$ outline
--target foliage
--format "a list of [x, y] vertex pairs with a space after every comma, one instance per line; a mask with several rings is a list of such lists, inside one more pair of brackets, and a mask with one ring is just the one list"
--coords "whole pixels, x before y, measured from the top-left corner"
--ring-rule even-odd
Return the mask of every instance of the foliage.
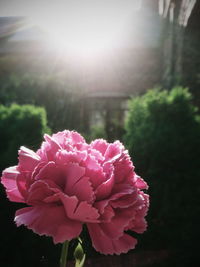
[[32, 149], [36, 149], [41, 142], [43, 138], [43, 134], [49, 132], [50, 130], [47, 125], [46, 113], [44, 109], [40, 107], [36, 107], [28, 105], [21, 106], [14, 104], [8, 107], [1, 105], [0, 108], [0, 161], [0, 168], [1, 170], [7, 166], [15, 164], [17, 160], [17, 152], [20, 146], [23, 145], [28, 147]]
[[[151, 206], [149, 216], [149, 229], [146, 235], [146, 241], [148, 246], [160, 248], [164, 247], [177, 248], [183, 247], [191, 252], [197, 245], [196, 236], [199, 229], [197, 222], [199, 218], [200, 206], [199, 198], [197, 196], [199, 193], [199, 182], [200, 172], [199, 168], [200, 150], [200, 119], [197, 114], [197, 110], [191, 103], [191, 96], [187, 89], [179, 88], [175, 88], [170, 91], [161, 91], [158, 89], [150, 90], [144, 95], [131, 100], [129, 104], [129, 111], [126, 123], [126, 130], [125, 141], [131, 155], [137, 167], [136, 171], [149, 182], [149, 191], [151, 199]], [[192, 230], [195, 229], [196, 233]]]
[[31, 74], [27, 73], [20, 76], [16, 74], [12, 74], [7, 77], [2, 77], [0, 81], [0, 103], [6, 105], [10, 104], [15, 103], [22, 105], [26, 104], [30, 104], [38, 106], [42, 106], [46, 109], [49, 125], [53, 131], [56, 131], [66, 129], [76, 129], [78, 124], [78, 130], [82, 127], [80, 115], [81, 116], [80, 112], [77, 112], [77, 108], [79, 111], [81, 107], [81, 102], [80, 98], [81, 94], [80, 89], [79, 92], [75, 89], [75, 85], [70, 83], [65, 80], [68, 79], [60, 74]]
[[91, 126], [90, 130], [90, 134], [84, 134], [84, 136], [88, 142], [90, 142], [94, 140], [95, 139], [104, 138], [102, 139], [107, 139], [107, 135], [105, 129], [106, 128], [102, 125], [94, 125], [92, 126]]
[[200, 84], [200, 55], [199, 44], [200, 40], [199, 21], [199, 15], [197, 11], [200, 7], [200, 3], [199, 0], [197, 4], [196, 2], [196, 11], [193, 15], [189, 21], [188, 27], [185, 30], [184, 44], [184, 48], [183, 53], [184, 53], [183, 62], [183, 84], [188, 87], [189, 87], [194, 97], [193, 96], [193, 101], [199, 108], [200, 106], [200, 94], [199, 90]]

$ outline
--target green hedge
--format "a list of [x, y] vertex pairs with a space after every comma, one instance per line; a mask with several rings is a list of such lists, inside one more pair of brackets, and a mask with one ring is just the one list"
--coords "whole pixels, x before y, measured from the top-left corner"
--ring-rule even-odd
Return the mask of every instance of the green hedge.
[[197, 222], [200, 218], [200, 202], [198, 196], [200, 192], [200, 119], [197, 113], [197, 109], [191, 104], [191, 96], [188, 90], [179, 87], [168, 91], [156, 89], [151, 90], [144, 95], [131, 100], [129, 104], [129, 111], [125, 127], [126, 129], [125, 142], [133, 159], [137, 172], [148, 181], [151, 204], [148, 218], [149, 224], [149, 229], [144, 237], [148, 247], [167, 248], [179, 248], [183, 247], [187, 250], [186, 254], [197, 246], [197, 235], [200, 231]]
[[43, 108], [30, 105], [25, 105], [21, 106], [14, 104], [9, 107], [4, 106], [0, 104], [0, 170], [17, 163], [17, 155], [19, 147], [23, 145], [28, 147], [32, 149], [37, 149], [39, 146], [43, 138], [43, 134], [50, 131], [50, 130], [47, 126], [46, 112]]

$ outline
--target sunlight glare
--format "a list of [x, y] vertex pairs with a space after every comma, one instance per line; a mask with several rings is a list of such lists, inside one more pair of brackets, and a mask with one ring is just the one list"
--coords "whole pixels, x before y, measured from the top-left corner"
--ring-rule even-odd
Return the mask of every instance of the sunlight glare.
[[54, 49], [66, 55], [70, 55], [72, 57], [81, 58], [85, 60], [95, 60], [102, 57], [111, 50], [120, 45], [120, 41], [123, 40], [123, 33], [126, 26], [130, 24], [130, 10], [126, 9], [124, 13], [120, 8], [114, 10], [108, 8], [100, 9], [85, 8], [79, 9], [72, 9], [66, 14], [60, 13], [58, 17], [55, 13], [55, 17], [46, 14], [42, 16], [38, 15], [38, 14], [31, 18], [36, 24], [48, 33], [49, 39], [48, 37], [49, 42]]

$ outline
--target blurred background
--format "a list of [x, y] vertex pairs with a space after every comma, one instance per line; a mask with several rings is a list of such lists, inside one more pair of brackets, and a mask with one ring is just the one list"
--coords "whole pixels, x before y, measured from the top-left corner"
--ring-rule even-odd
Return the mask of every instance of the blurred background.
[[[200, 210], [199, 194], [200, 190], [200, 118], [199, 114], [200, 96], [200, 0], [131, 0], [37, 1], [24, 1], [0, 0], [0, 170], [17, 163], [17, 151], [22, 144], [35, 150], [40, 146], [44, 133], [51, 133], [67, 129], [79, 131], [89, 142], [95, 138], [104, 138], [111, 142], [118, 139], [122, 141], [128, 149], [136, 167], [136, 172], [148, 182], [151, 205], [147, 220], [149, 225], [147, 233], [137, 237], [139, 241], [137, 248], [125, 255], [110, 257], [104, 257], [95, 252], [87, 241], [86, 250], [88, 257], [87, 266], [117, 266], [198, 266], [198, 246]], [[1, 185], [1, 225], [0, 264], [5, 267], [16, 266], [57, 266], [61, 247], [53, 245], [51, 238], [39, 237], [23, 227], [17, 228], [13, 221], [15, 210], [21, 206], [8, 201]]]

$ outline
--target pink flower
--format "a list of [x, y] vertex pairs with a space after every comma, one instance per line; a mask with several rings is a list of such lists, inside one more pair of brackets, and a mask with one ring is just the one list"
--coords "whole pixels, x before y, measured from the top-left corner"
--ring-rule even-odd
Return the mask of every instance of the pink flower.
[[36, 233], [53, 237], [54, 243], [60, 243], [78, 237], [81, 233], [83, 224], [86, 224], [94, 247], [98, 251], [104, 254], [116, 254], [125, 253], [136, 246], [137, 240], [126, 233], [127, 230], [131, 230], [137, 233], [141, 233], [145, 231], [147, 224], [144, 218], [147, 212], [149, 203], [148, 195], [144, 193], [141, 189], [147, 189], [147, 184], [134, 172], [134, 168], [129, 156], [123, 145], [118, 141], [109, 144], [104, 140], [100, 139], [95, 141], [88, 145], [82, 136], [73, 131], [63, 131], [51, 136], [45, 135], [45, 139], [40, 148], [36, 153], [24, 147], [19, 150], [19, 162], [17, 166], [11, 167], [4, 170], [2, 177], [2, 183], [6, 189], [7, 195], [10, 201], [26, 203], [28, 206], [17, 211], [15, 217], [15, 221], [18, 227], [23, 224]]

